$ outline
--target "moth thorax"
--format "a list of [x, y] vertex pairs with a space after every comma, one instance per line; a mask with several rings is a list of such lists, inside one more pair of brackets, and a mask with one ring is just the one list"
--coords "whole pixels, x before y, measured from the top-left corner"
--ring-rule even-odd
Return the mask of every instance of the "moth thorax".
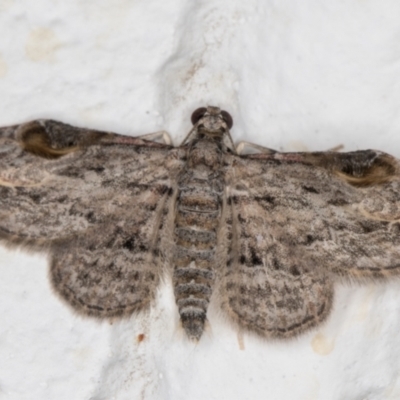
[[189, 156], [189, 165], [193, 167], [200, 165], [204, 165], [212, 169], [218, 169], [221, 162], [221, 152], [219, 143], [207, 142], [198, 142], [191, 150]]

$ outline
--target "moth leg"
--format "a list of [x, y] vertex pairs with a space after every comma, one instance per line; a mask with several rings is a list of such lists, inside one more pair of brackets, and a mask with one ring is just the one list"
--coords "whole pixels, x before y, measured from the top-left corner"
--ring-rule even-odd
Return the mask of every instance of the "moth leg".
[[146, 140], [151, 141], [162, 143], [169, 145], [173, 144], [172, 143], [172, 140], [168, 132], [164, 131], [159, 131], [155, 132], [139, 136], [138, 137], [138, 138]]
[[273, 154], [278, 152], [279, 151], [262, 146], [252, 143], [244, 141], [242, 141], [236, 145], [236, 151], [238, 155], [247, 154], [255, 154], [259, 153], [268, 154]]

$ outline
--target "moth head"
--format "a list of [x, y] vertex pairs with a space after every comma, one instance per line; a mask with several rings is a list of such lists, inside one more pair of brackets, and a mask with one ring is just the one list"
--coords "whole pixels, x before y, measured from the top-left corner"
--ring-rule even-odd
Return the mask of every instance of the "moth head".
[[233, 124], [233, 120], [229, 113], [223, 110], [218, 107], [208, 106], [199, 108], [192, 113], [191, 120], [194, 126], [199, 132], [214, 136], [215, 135], [222, 135], [227, 132], [232, 128]]

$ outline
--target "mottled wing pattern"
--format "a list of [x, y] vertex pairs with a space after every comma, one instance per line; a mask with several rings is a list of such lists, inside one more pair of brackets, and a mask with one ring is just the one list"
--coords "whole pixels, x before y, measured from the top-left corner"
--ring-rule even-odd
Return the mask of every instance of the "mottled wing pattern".
[[[154, 201], [151, 197], [171, 187], [171, 176], [179, 163], [176, 150], [169, 146], [114, 134], [80, 129], [55, 121], [41, 120], [0, 130], [0, 186], [2, 206], [0, 212], [0, 237], [18, 243], [27, 243], [35, 246], [52, 240], [70, 236], [102, 223], [103, 214], [129, 213], [129, 201], [137, 202], [136, 196], [141, 196], [143, 202], [154, 207]], [[152, 191], [146, 192], [150, 186]]]
[[400, 190], [398, 161], [392, 157], [382, 153], [366, 151], [351, 153], [283, 153], [254, 155], [245, 157], [229, 156], [226, 197], [226, 223], [225, 238], [222, 243], [230, 242], [230, 248], [222, 257], [228, 267], [222, 268], [220, 286], [223, 309], [240, 325], [267, 337], [286, 337], [293, 336], [317, 324], [326, 318], [331, 307], [333, 295], [332, 285], [335, 274], [353, 278], [375, 278], [398, 274], [400, 251], [399, 220]]
[[108, 317], [130, 316], [134, 312], [147, 308], [154, 297], [155, 291], [159, 282], [162, 262], [159, 256], [150, 251], [145, 237], [140, 236], [140, 227], [127, 226], [117, 227], [113, 230], [102, 229], [89, 231], [85, 234], [52, 249], [50, 273], [52, 283], [57, 292], [80, 314], [93, 316], [101, 318]]
[[382, 278], [399, 275], [400, 266], [400, 162], [387, 154], [371, 150], [348, 153], [279, 153], [271, 150], [256, 154], [240, 156], [236, 154], [229, 132], [233, 122], [227, 111], [209, 106], [195, 111], [192, 116], [193, 129], [179, 148], [138, 138], [77, 128], [56, 121], [42, 120], [0, 129], [0, 241], [40, 250], [47, 249], [51, 257], [51, 280], [57, 293], [81, 314], [102, 317], [126, 316], [147, 308], [154, 295], [165, 265], [172, 274], [175, 295], [183, 327], [190, 338], [199, 340], [203, 332], [209, 303], [213, 298], [239, 326], [265, 337], [293, 337], [325, 320], [332, 306], [334, 281], [339, 277], [350, 280]]
[[27, 245], [34, 249], [48, 248], [52, 259], [51, 279], [57, 292], [81, 313], [99, 316], [126, 315], [145, 306], [154, 294], [164, 260], [169, 257], [171, 245], [168, 241], [173, 221], [168, 220], [168, 209], [174, 205], [174, 177], [182, 164], [180, 150], [161, 144], [114, 134], [80, 129], [54, 121], [43, 120], [0, 130], [0, 194], [1, 198], [0, 221], [0, 238], [3, 242]]

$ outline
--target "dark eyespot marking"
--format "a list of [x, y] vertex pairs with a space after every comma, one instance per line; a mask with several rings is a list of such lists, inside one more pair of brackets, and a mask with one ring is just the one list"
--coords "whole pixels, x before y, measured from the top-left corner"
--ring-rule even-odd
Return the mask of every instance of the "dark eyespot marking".
[[130, 251], [133, 251], [135, 248], [135, 242], [134, 237], [129, 237], [122, 245], [122, 246]]
[[42, 158], [53, 159], [59, 158], [77, 150], [78, 146], [69, 146], [68, 144], [58, 148], [54, 147], [51, 139], [46, 129], [36, 121], [32, 121], [21, 125], [19, 129], [19, 136], [21, 145], [24, 149], [24, 150]]
[[335, 171], [337, 175], [351, 185], [357, 187], [365, 187], [377, 185], [385, 183], [391, 180], [396, 173], [396, 165], [390, 157], [382, 155], [375, 157], [372, 161], [364, 156], [364, 159], [360, 160], [355, 159], [355, 156], [348, 155], [348, 160], [344, 160], [344, 165], [339, 169]]
[[203, 117], [207, 110], [205, 107], [202, 107], [197, 109], [192, 113], [191, 117], [191, 121], [194, 126], [202, 117]]
[[315, 188], [311, 186], [303, 185], [302, 188], [306, 191], [310, 193], [314, 193], [317, 194], [319, 193]]
[[233, 119], [230, 114], [226, 111], [222, 110], [224, 111], [221, 111], [221, 114], [228, 127], [228, 129], [231, 129], [233, 125]]
[[294, 265], [290, 267], [289, 272], [294, 276], [300, 276], [301, 274], [301, 273], [298, 268], [298, 267]]

